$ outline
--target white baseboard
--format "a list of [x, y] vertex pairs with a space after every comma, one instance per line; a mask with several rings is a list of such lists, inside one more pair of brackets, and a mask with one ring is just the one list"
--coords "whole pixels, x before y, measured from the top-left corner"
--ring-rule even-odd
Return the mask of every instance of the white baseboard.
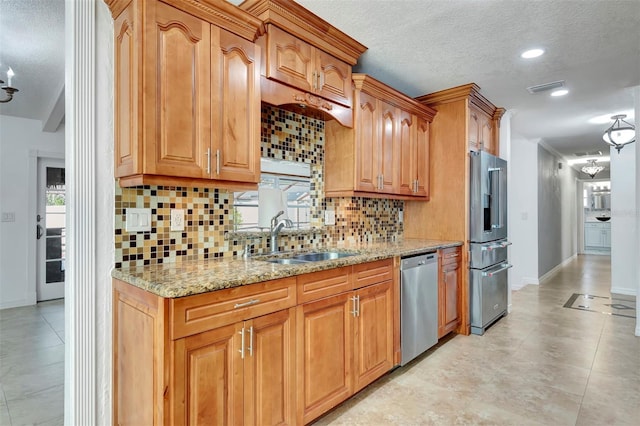
[[539, 283], [541, 284], [547, 281], [561, 269], [576, 258], [577, 257], [577, 253], [576, 253], [571, 256], [556, 266], [541, 277], [539, 279]]
[[539, 285], [539, 282], [537, 278], [527, 277], [522, 277], [521, 282], [518, 284], [513, 284], [512, 283], [511, 288], [514, 292], [523, 288], [528, 285]]
[[637, 296], [637, 290], [633, 288], [613, 287], [611, 287], [611, 293], [621, 294], [626, 295]]
[[640, 322], [636, 321], [637, 325], [635, 331], [635, 335], [639, 337], [640, 337]]
[[34, 304], [29, 301], [27, 297], [22, 299], [17, 299], [6, 301], [8, 300], [3, 300], [0, 304], [0, 310], [3, 309], [15, 308], [16, 307], [30, 306]]

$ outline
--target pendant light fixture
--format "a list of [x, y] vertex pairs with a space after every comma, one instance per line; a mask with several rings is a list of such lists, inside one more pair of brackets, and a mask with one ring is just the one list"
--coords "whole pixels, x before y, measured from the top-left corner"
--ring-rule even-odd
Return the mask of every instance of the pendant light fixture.
[[618, 153], [626, 145], [635, 142], [635, 127], [631, 124], [625, 121], [626, 116], [624, 113], [610, 117], [615, 121], [603, 134], [603, 140], [608, 144], [617, 149]]
[[603, 170], [605, 170], [603, 166], [596, 165], [597, 159], [593, 159], [588, 161], [589, 164], [581, 168], [582, 172], [588, 175], [593, 179], [597, 174]]

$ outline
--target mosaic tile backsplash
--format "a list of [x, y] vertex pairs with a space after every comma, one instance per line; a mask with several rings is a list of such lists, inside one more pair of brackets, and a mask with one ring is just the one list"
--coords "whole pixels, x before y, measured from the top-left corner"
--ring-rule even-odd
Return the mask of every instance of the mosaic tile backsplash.
[[[265, 253], [270, 249], [268, 233], [254, 234], [228, 233], [233, 231], [233, 193], [225, 190], [198, 188], [151, 186], [132, 188], [121, 188], [116, 182], [115, 197], [115, 268], [148, 264], [171, 263], [189, 260], [230, 257], [242, 254], [245, 243], [249, 243], [253, 254]], [[402, 225], [398, 221], [400, 212], [404, 206], [403, 201], [359, 198], [325, 198], [323, 188], [324, 140], [324, 121], [266, 105], [262, 106], [261, 156], [307, 163], [311, 165], [312, 230], [288, 232], [284, 230], [279, 237], [279, 249], [284, 250], [311, 249], [339, 242], [354, 242], [401, 239], [403, 231]], [[151, 208], [152, 226], [151, 232], [130, 233], [126, 231], [125, 214], [127, 208]], [[170, 212], [172, 208], [185, 209], [185, 230], [180, 232], [170, 231]], [[322, 224], [325, 209], [333, 209], [336, 214], [336, 224], [328, 227]]]

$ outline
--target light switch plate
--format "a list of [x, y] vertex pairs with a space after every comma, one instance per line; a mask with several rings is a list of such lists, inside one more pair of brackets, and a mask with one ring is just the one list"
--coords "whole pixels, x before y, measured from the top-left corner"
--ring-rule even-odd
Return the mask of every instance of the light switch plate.
[[171, 216], [170, 231], [184, 231], [184, 209], [171, 209]]
[[15, 212], [2, 212], [1, 222], [15, 222]]
[[335, 225], [336, 221], [335, 212], [334, 210], [326, 210], [325, 213], [325, 219], [324, 221], [325, 225]]
[[151, 232], [151, 208], [126, 208], [126, 232]]

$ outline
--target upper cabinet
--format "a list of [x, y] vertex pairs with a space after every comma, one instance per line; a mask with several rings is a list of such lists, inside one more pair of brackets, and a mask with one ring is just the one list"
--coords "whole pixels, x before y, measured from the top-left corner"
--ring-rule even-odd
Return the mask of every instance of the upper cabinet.
[[471, 83], [466, 85], [456, 87], [416, 98], [420, 102], [431, 107], [439, 109], [439, 105], [449, 104], [464, 101], [466, 104], [466, 114], [465, 114], [467, 133], [467, 149], [470, 151], [478, 151], [483, 150], [497, 156], [499, 155], [499, 122], [506, 109], [496, 107], [479, 92], [480, 88], [475, 84]]
[[435, 115], [434, 110], [419, 103], [403, 94], [365, 74], [354, 74], [354, 128], [347, 128], [334, 122], [326, 122], [325, 161], [325, 196], [363, 196], [380, 198], [413, 199], [427, 200], [429, 196], [429, 126]]
[[353, 127], [352, 100], [352, 66], [356, 64], [360, 55], [366, 51], [366, 47], [291, 0], [247, 0], [238, 6], [264, 21], [266, 34], [259, 38], [257, 42], [262, 48], [262, 74], [261, 89], [263, 101], [277, 106], [296, 109], [311, 107], [326, 119], [335, 119], [343, 125]]
[[267, 39], [266, 77], [289, 85], [340, 104], [347, 107], [351, 107], [352, 95], [351, 70], [352, 66], [320, 50], [290, 34], [272, 25], [267, 25]]
[[256, 187], [260, 173], [260, 48], [252, 42], [262, 27], [258, 19], [230, 4], [201, 4], [197, 7], [188, 2], [167, 2], [179, 5], [180, 9], [156, 0], [135, 0], [127, 3], [107, 1], [115, 18], [114, 28], [115, 36], [115, 176], [120, 178], [120, 186], [134, 186], [146, 184], [176, 185], [187, 184], [240, 188]]

